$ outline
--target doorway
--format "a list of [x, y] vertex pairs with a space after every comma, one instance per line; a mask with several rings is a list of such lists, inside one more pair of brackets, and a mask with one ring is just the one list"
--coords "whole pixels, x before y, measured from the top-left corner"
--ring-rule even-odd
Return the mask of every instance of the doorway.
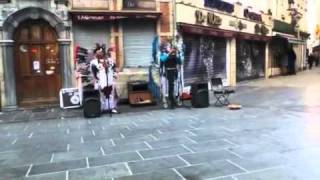
[[14, 41], [15, 61], [14, 63], [16, 79], [16, 94], [19, 106], [35, 106], [53, 104], [58, 104], [59, 91], [61, 87], [61, 74], [60, 69], [59, 48], [57, 40], [58, 38], [57, 34], [53, 28], [45, 20], [29, 20], [22, 23], [17, 29], [14, 34]]

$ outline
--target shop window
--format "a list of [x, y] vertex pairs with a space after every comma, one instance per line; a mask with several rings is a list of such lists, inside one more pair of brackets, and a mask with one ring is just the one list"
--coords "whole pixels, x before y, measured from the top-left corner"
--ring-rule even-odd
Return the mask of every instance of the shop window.
[[156, 8], [156, 1], [154, 0], [123, 0], [123, 9], [130, 9], [145, 10], [143, 9], [148, 10], [155, 10]]

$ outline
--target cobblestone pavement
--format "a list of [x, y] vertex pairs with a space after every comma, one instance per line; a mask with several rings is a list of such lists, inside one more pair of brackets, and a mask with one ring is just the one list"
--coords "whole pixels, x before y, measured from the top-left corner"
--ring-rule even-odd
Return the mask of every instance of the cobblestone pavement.
[[[89, 179], [138, 180], [194, 180], [207, 179], [230, 180], [320, 180], [320, 150], [320, 69], [315, 70], [302, 72], [295, 76], [279, 77], [268, 80], [258, 80], [240, 84], [238, 93], [233, 97], [231, 101], [242, 103], [243, 109], [236, 111], [231, 111], [225, 108], [212, 106], [202, 109], [194, 109], [180, 108], [173, 110], [153, 110], [136, 113], [137, 112], [124, 113], [112, 117], [106, 116], [95, 119], [85, 119], [75, 116], [70, 118], [41, 121], [26, 121], [0, 124], [0, 179], [7, 180], [17, 179], [36, 180], [85, 180]], [[5, 113], [2, 118], [10, 116]]]

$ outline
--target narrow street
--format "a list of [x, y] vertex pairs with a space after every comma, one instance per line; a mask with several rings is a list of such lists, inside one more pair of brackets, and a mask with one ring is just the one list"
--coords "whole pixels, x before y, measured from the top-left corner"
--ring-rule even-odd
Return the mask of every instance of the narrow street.
[[[301, 72], [294, 76], [287, 76], [277, 77], [267, 80], [263, 79], [240, 83], [235, 95], [230, 98], [232, 102], [239, 103], [244, 107], [240, 110], [232, 111], [222, 107], [215, 107], [213, 97], [209, 108], [199, 109], [180, 108], [173, 110], [157, 110], [125, 113], [114, 115], [111, 119], [108, 115], [95, 119], [84, 119], [80, 117], [74, 117], [61, 119], [12, 122], [3, 121], [0, 125], [0, 180], [24, 179], [29, 180], [89, 180], [93, 179], [134, 180], [178, 180], [182, 179], [193, 180], [208, 179], [231, 180], [320, 180], [320, 123], [320, 68], [315, 69]], [[10, 118], [5, 112], [0, 118]]]

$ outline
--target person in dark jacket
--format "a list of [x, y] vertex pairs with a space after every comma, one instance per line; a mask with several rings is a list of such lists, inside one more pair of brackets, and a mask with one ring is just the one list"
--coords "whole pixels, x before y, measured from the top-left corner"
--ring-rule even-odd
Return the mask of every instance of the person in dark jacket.
[[309, 68], [311, 71], [315, 58], [314, 53], [311, 53], [308, 57], [308, 62]]
[[288, 73], [289, 75], [293, 75], [296, 74], [295, 66], [296, 62], [296, 53], [294, 51], [293, 47], [290, 47], [289, 51], [288, 52]]
[[168, 82], [168, 91], [169, 101], [170, 106], [173, 110], [174, 107], [175, 109], [176, 103], [174, 88], [176, 79], [177, 81], [178, 73], [178, 69], [181, 64], [181, 60], [177, 51], [177, 48], [173, 48], [169, 51], [168, 55], [164, 56], [160, 64], [160, 69], [164, 69], [164, 75], [166, 78]]

